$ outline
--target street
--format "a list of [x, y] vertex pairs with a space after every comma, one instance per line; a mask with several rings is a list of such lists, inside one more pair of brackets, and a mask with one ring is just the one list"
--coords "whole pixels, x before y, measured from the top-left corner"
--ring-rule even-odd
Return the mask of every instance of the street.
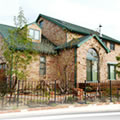
[[107, 120], [107, 119], [111, 120], [115, 119], [113, 120], [120, 120], [120, 112], [104, 112], [88, 113], [77, 113], [63, 114], [59, 114], [43, 115], [39, 114], [39, 112], [35, 114], [27, 114], [27, 115], [23, 113], [24, 114], [21, 114], [17, 115], [19, 114], [14, 114], [11, 116], [4, 115], [3, 117], [0, 117], [0, 120], [40, 120], [38, 119], [43, 120], [82, 120], [80, 119], [85, 120]]

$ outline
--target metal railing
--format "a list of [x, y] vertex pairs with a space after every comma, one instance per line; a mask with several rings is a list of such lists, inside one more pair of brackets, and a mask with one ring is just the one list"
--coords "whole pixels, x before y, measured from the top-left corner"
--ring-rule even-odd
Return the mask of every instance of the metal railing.
[[1, 108], [5, 107], [16, 106], [30, 106], [34, 105], [39, 106], [48, 105], [52, 103], [58, 104], [57, 103], [61, 104], [66, 103], [71, 103], [76, 102], [81, 103], [100, 102], [108, 102], [119, 101], [120, 93], [120, 81], [113, 81], [101, 82], [91, 83], [86, 81], [79, 83], [78, 88], [74, 88], [73, 86], [74, 84], [73, 82], [69, 82], [69, 84], [65, 90], [63, 90], [65, 86], [63, 87], [60, 82], [55, 80], [56, 81], [20, 81], [20, 80], [16, 82], [16, 85], [11, 85], [15, 87], [10, 87], [10, 83], [8, 82], [4, 82], [3, 85], [0, 86], [0, 100]]

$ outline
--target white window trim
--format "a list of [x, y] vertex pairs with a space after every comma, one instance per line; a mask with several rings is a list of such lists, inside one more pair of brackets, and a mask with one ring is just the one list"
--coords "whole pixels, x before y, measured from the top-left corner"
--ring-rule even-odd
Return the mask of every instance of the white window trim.
[[[33, 37], [29, 35], [31, 39], [36, 40], [40, 40], [40, 36], [40, 30], [32, 29], [34, 28], [29, 28], [29, 30], [33, 30]], [[39, 32], [38, 35], [39, 33], [38, 37], [39, 37], [38, 39], [35, 39], [35, 31], [38, 31]]]

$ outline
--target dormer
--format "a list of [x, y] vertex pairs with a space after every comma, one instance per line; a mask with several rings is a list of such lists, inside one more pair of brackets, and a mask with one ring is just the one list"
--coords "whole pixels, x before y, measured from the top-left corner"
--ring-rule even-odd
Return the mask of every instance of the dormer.
[[28, 25], [29, 33], [29, 37], [33, 40], [31, 41], [36, 42], [40, 43], [41, 41], [41, 29], [38, 25], [37, 23], [32, 23]]

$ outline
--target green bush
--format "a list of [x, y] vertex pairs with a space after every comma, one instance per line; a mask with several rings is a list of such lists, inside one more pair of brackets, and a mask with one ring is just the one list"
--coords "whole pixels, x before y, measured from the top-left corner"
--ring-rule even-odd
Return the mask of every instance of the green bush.
[[91, 86], [87, 86], [86, 88], [86, 92], [90, 92], [94, 90], [93, 89]]

